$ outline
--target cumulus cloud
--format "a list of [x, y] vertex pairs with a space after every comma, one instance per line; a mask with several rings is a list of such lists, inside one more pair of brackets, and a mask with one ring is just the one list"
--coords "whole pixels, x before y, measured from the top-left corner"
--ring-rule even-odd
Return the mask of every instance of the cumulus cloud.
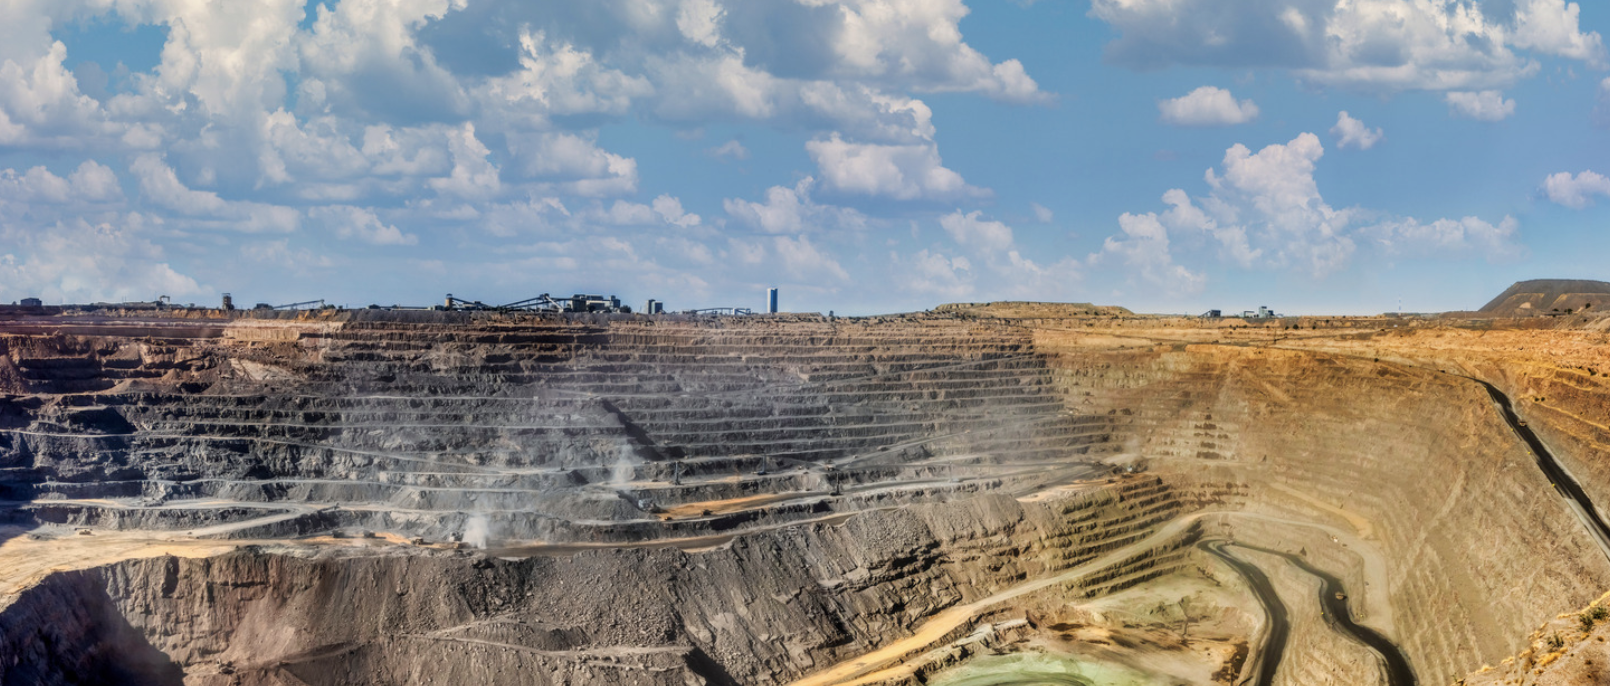
[[1370, 129], [1360, 120], [1351, 117], [1347, 111], [1340, 111], [1336, 125], [1330, 131], [1332, 135], [1336, 137], [1338, 147], [1345, 148], [1351, 147], [1356, 149], [1367, 150], [1371, 148], [1384, 138], [1384, 132], [1381, 128]]
[[1583, 61], [1591, 66], [1603, 68], [1606, 64], [1606, 52], [1598, 32], [1582, 33], [1579, 23], [1580, 6], [1576, 3], [1559, 0], [1520, 0], [1516, 5], [1515, 27], [1513, 43], [1518, 47]]
[[975, 291], [976, 276], [971, 262], [964, 256], [950, 256], [924, 249], [905, 258], [896, 253], [891, 253], [890, 260], [893, 270], [901, 276], [896, 281], [898, 289], [910, 294], [926, 298], [963, 299], [970, 297]]
[[[641, 280], [705, 289], [709, 284], [665, 265], [734, 264], [807, 282], [840, 283], [849, 275], [842, 256], [864, 248], [867, 213], [815, 199], [964, 203], [990, 196], [940, 160], [935, 121], [925, 93], [967, 93], [1017, 105], [1052, 101], [1012, 55], [986, 56], [963, 39], [964, 0], [641, 0], [592, 6], [491, 0], [266, 0], [246, 4], [157, 0], [17, 2], [0, 9], [0, 147], [30, 155], [18, 169], [0, 171], [0, 220], [92, 233], [151, 261], [247, 258], [259, 270], [313, 259], [328, 238], [375, 246], [416, 247], [437, 228], [475, 235], [477, 254], [512, 256], [548, 239], [551, 254], [499, 264], [557, 265], [586, 251], [564, 234], [584, 230], [599, 245], [612, 240], [610, 262]], [[781, 170], [786, 183], [762, 180], [763, 198], [725, 200], [719, 218], [658, 188], [639, 194], [638, 161], [603, 143], [598, 131], [627, 120], [701, 130], [756, 125], [802, 137], [815, 169]], [[68, 33], [79, 23], [158, 28], [164, 38], [154, 67], [133, 70], [88, 62]], [[1029, 275], [1051, 272], [1016, 252], [1007, 226], [968, 209], [947, 220], [997, 257], [946, 257], [947, 263], [991, 270], [997, 262]], [[742, 130], [705, 153], [726, 161], [751, 159]], [[7, 250], [12, 264], [44, 274], [37, 243]], [[158, 273], [131, 276], [131, 282], [166, 284], [173, 295], [198, 284]], [[66, 150], [81, 167], [33, 167], [36, 159], [59, 160]], [[1009, 238], [991, 243], [990, 228]]]
[[138, 181], [142, 197], [152, 204], [176, 213], [186, 220], [187, 225], [199, 228], [245, 232], [294, 232], [300, 224], [300, 213], [293, 208], [249, 201], [227, 201], [214, 192], [193, 190], [179, 180], [176, 173], [158, 154], [145, 154], [136, 158], [129, 168]]
[[515, 164], [527, 178], [555, 185], [555, 191], [590, 197], [628, 194], [636, 192], [639, 179], [636, 160], [607, 151], [597, 145], [595, 133], [544, 132], [538, 134], [510, 135], [505, 138]]
[[741, 161], [749, 159], [750, 155], [750, 151], [739, 141], [735, 139], [726, 142], [721, 145], [706, 149], [706, 153], [713, 157], [722, 158], [728, 158]]
[[1050, 223], [1054, 217], [1053, 211], [1037, 203], [1031, 203], [1031, 208], [1036, 220], [1041, 223]]
[[403, 232], [395, 226], [384, 223], [372, 209], [350, 206], [325, 206], [308, 209], [309, 218], [341, 238], [354, 239], [376, 246], [397, 245], [414, 245], [418, 243], [417, 236]]
[[187, 215], [214, 215], [222, 213], [228, 204], [214, 192], [191, 190], [178, 178], [176, 172], [157, 155], [148, 153], [137, 158], [129, 169], [137, 178], [143, 195], [146, 199], [162, 207]]
[[1163, 227], [1155, 213], [1140, 215], [1125, 213], [1119, 217], [1119, 226], [1122, 234], [1108, 237], [1104, 242], [1102, 252], [1092, 256], [1092, 262], [1099, 262], [1106, 256], [1116, 257], [1139, 276], [1171, 293], [1186, 294], [1201, 292], [1205, 284], [1205, 276], [1175, 263], [1171, 252], [1168, 231]]
[[1423, 223], [1412, 218], [1392, 219], [1363, 229], [1362, 235], [1374, 241], [1391, 253], [1400, 254], [1456, 257], [1473, 251], [1487, 256], [1490, 261], [1520, 254], [1522, 248], [1514, 242], [1518, 229], [1518, 223], [1513, 217], [1507, 216], [1496, 224], [1474, 217], [1465, 217], [1461, 219], [1440, 219]]
[[1577, 5], [1559, 0], [1516, 0], [1514, 19], [1487, 15], [1485, 4], [1471, 0], [1372, 0], [1368, 2], [1257, 0], [1224, 3], [1217, 0], [1093, 0], [1089, 15], [1112, 25], [1121, 35], [1105, 48], [1108, 61], [1148, 70], [1169, 65], [1282, 68], [1309, 82], [1380, 92], [1415, 90], [1484, 90], [1505, 87], [1537, 73], [1540, 64], [1525, 51], [1576, 59], [1595, 66], [1605, 62], [1600, 34], [1580, 30]]
[[766, 233], [779, 234], [795, 234], [821, 230], [849, 229], [858, 230], [866, 228], [868, 220], [865, 215], [854, 209], [816, 203], [811, 196], [816, 181], [811, 177], [804, 177], [792, 187], [775, 186], [766, 190], [764, 203], [737, 199], [726, 199], [722, 205], [729, 215], [742, 224]]
[[959, 209], [940, 218], [941, 227], [959, 244], [987, 253], [1004, 252], [1011, 249], [1014, 243], [1014, 235], [1012, 229], [1002, 222], [983, 219], [980, 210], [964, 215]]
[[[307, 31], [293, 34], [302, 75], [317, 80], [331, 104], [344, 113], [399, 123], [455, 120], [469, 110], [470, 98], [463, 85], [439, 64], [433, 52], [419, 44], [416, 32], [427, 22], [467, 6], [467, 0], [343, 0], [337, 4], [317, 4], [313, 22]], [[277, 0], [301, 7], [299, 0]]]
[[691, 228], [701, 224], [702, 219], [699, 215], [686, 212], [679, 199], [668, 194], [662, 194], [654, 199], [651, 205], [655, 213], [666, 223], [684, 228]]
[[1452, 114], [1481, 121], [1494, 122], [1506, 119], [1515, 112], [1516, 102], [1512, 99], [1504, 99], [1500, 91], [1489, 90], [1477, 92], [1449, 92], [1444, 95]]
[[968, 185], [960, 174], [943, 166], [936, 146], [931, 144], [901, 145], [885, 145], [847, 142], [835, 134], [829, 138], [810, 141], [805, 148], [818, 166], [828, 187], [841, 192], [906, 200], [924, 199], [937, 200], [985, 196], [989, 191]]
[[890, 143], [911, 143], [931, 140], [935, 133], [931, 109], [919, 99], [883, 93], [863, 85], [848, 87], [825, 81], [800, 85], [797, 96], [805, 111], [842, 132], [863, 140]]
[[44, 54], [20, 62], [10, 58], [0, 63], [0, 145], [15, 147], [78, 147], [87, 139], [114, 137], [125, 128], [108, 121], [99, 103], [80, 92], [76, 77], [64, 66], [66, 47], [60, 42], [54, 42]]
[[140, 229], [140, 221], [126, 218], [94, 224], [81, 218], [62, 221], [47, 227], [0, 224], [0, 285], [0, 298], [9, 301], [25, 297], [40, 297], [47, 302], [150, 301], [161, 295], [183, 297], [201, 294], [205, 289], [196, 280], [173, 269], [162, 248], [149, 240]]
[[501, 186], [498, 168], [489, 159], [491, 151], [477, 138], [474, 123], [467, 123], [449, 135], [449, 144], [454, 166], [447, 177], [429, 179], [429, 185], [440, 193], [454, 195], [465, 198], [485, 198], [496, 194]]
[[542, 114], [568, 115], [590, 113], [622, 114], [629, 108], [633, 99], [649, 95], [655, 90], [647, 79], [601, 65], [590, 52], [578, 49], [570, 42], [550, 41], [544, 32], [526, 29], [520, 32], [520, 70], [506, 76], [492, 79], [488, 87], [489, 96], [525, 115]]
[[930, 0], [926, 2], [903, 2], [899, 0], [840, 0], [832, 3], [814, 3], [838, 10], [823, 17], [828, 25], [822, 33], [832, 38], [825, 43], [832, 52], [823, 59], [810, 60], [822, 65], [820, 75], [836, 74], [888, 84], [899, 83], [920, 91], [937, 92], [975, 92], [1012, 102], [1038, 102], [1047, 98], [1017, 59], [994, 63], [963, 41], [958, 23], [970, 12], [962, 0]]
[[792, 237], [786, 236], [777, 236], [772, 239], [772, 247], [780, 261], [784, 273], [797, 280], [819, 282], [842, 283], [850, 281], [849, 274], [834, 257], [820, 249], [805, 236]]
[[1575, 209], [1583, 209], [1594, 204], [1594, 195], [1610, 195], [1610, 178], [1587, 169], [1574, 176], [1568, 172], [1562, 172], [1550, 175], [1544, 182], [1544, 189], [1549, 199], [1558, 204]]
[[20, 174], [14, 169], [0, 170], [0, 200], [21, 203], [36, 203], [63, 204], [74, 202], [103, 202], [122, 199], [122, 191], [115, 174], [111, 169], [92, 160], [87, 160], [66, 178], [59, 177], [43, 167], [34, 167]]
[[1182, 97], [1159, 101], [1158, 105], [1163, 122], [1179, 126], [1226, 126], [1242, 124], [1252, 121], [1259, 115], [1259, 109], [1250, 99], [1237, 101], [1230, 91], [1211, 86], [1203, 86]]
[[1479, 254], [1493, 260], [1518, 253], [1516, 220], [1508, 217], [1495, 224], [1473, 217], [1424, 221], [1409, 217], [1388, 217], [1360, 208], [1334, 208], [1323, 199], [1314, 175], [1324, 150], [1317, 135], [1305, 132], [1287, 143], [1267, 146], [1255, 153], [1241, 143], [1227, 149], [1220, 169], [1209, 169], [1205, 175], [1209, 193], [1195, 198], [1180, 188], [1163, 193], [1165, 212], [1124, 213], [1119, 219], [1120, 232], [1107, 239], [1102, 251], [1091, 256], [1093, 263], [1116, 258], [1133, 269], [1138, 276], [1172, 293], [1189, 293], [1203, 286], [1203, 274], [1177, 263], [1173, 251], [1178, 242], [1216, 244], [1219, 260], [1247, 269], [1291, 269], [1320, 279], [1345, 267], [1359, 248], [1360, 241], [1390, 254], [1453, 256]]

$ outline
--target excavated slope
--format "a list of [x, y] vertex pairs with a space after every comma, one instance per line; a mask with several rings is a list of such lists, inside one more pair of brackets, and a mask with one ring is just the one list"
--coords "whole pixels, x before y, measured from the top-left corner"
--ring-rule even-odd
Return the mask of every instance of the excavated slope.
[[[1346, 583], [1356, 619], [1401, 647], [1422, 683], [1441, 683], [1525, 649], [1533, 629], [1556, 614], [1586, 605], [1610, 587], [1610, 560], [1474, 376], [1501, 387], [1594, 497], [1610, 491], [1610, 479], [1585, 466], [1599, 437], [1523, 398], [1560, 358], [1543, 352], [1521, 364], [1479, 331], [1394, 329], [1388, 320], [1330, 323], [1334, 330], [1293, 341], [1265, 328], [1210, 328], [1168, 320], [1035, 314], [1040, 319], [982, 319], [963, 313], [832, 321], [816, 318], [508, 317], [454, 313], [359, 312], [296, 317], [152, 316], [16, 316], [0, 323], [0, 495], [14, 525], [0, 544], [0, 682], [295, 683], [776, 683], [845, 667], [862, 675], [969, 634], [993, 608], [1044, 606], [1150, 585], [1218, 563], [1190, 544], [1206, 536], [1295, 553]], [[1292, 659], [1278, 665], [1281, 683], [1365, 682], [1358, 652], [1340, 647], [1313, 609], [1296, 608]], [[1583, 416], [1607, 397], [1593, 375], [1558, 392], [1564, 413]], [[852, 662], [943, 618], [947, 622], [890, 661]], [[1444, 333], [1483, 353], [1450, 375]], [[1258, 557], [1286, 590], [1303, 577]], [[1602, 336], [1570, 331], [1503, 331], [1494, 336]], [[1224, 678], [1248, 676], [1255, 661], [1230, 661]]]

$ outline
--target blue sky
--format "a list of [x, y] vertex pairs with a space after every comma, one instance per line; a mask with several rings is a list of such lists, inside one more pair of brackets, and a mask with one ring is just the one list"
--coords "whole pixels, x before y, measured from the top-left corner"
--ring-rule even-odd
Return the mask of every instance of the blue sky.
[[296, 0], [17, 0], [0, 7], [0, 302], [38, 295], [51, 303], [171, 299], [212, 305], [224, 291], [245, 303], [435, 304], [446, 293], [491, 302], [584, 291], [666, 301], [671, 309], [761, 305], [765, 287], [781, 287], [783, 309], [858, 314], [926, 309], [942, 302], [1019, 299], [1096, 302], [1161, 313], [1271, 306], [1286, 313], [1357, 313], [1473, 309], [1517, 279], [1549, 277], [1608, 279], [1610, 179], [1610, 62], [1601, 35], [1610, 7], [1545, 0], [609, 0], [585, 3], [500, 0]]

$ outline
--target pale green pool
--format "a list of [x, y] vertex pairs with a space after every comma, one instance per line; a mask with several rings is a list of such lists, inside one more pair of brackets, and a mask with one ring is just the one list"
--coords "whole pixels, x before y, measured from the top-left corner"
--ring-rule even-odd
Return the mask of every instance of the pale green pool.
[[1054, 656], [1037, 653], [1022, 653], [1013, 655], [985, 656], [970, 660], [959, 666], [937, 674], [929, 683], [933, 686], [1155, 686], [1171, 682], [1118, 665], [1088, 662], [1071, 657]]

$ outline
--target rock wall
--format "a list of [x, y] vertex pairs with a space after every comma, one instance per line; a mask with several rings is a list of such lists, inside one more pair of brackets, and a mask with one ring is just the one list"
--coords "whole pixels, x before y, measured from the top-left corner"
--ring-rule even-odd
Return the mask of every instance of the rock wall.
[[[146, 669], [168, 676], [182, 669], [187, 683], [631, 683], [636, 684], [771, 683], [795, 677], [904, 635], [923, 619], [949, 606], [978, 599], [1017, 581], [1061, 570], [1144, 537], [1177, 514], [1178, 504], [1156, 478], [1130, 478], [1078, 496], [1027, 504], [999, 496], [859, 514], [840, 525], [812, 525], [744, 536], [712, 551], [602, 549], [563, 556], [505, 560], [469, 554], [422, 553], [304, 558], [249, 550], [207, 559], [152, 558], [50, 576], [0, 613], [0, 683], [75, 683], [76, 675]], [[1092, 578], [1088, 593], [1124, 587], [1108, 578]], [[1123, 572], [1133, 577], [1156, 571], [1143, 558]], [[141, 655], [158, 657], [150, 668], [128, 662]]]
[[[1212, 489], [1243, 516], [1223, 517], [1224, 526], [1240, 540], [1304, 553], [1345, 578], [1363, 608], [1381, 608], [1364, 620], [1398, 641], [1426, 683], [1447, 683], [1477, 665], [1515, 653], [1532, 627], [1559, 612], [1588, 602], [1610, 587], [1610, 562], [1548, 481], [1479, 385], [1451, 374], [1359, 357], [1243, 346], [1129, 342], [1116, 347], [1079, 339], [1041, 340], [1041, 351], [1057, 351], [1059, 375], [1084, 412], [1110, 411], [1125, 420], [1114, 433], [1130, 437], [1128, 447], [1183, 488], [1192, 483]], [[1367, 568], [1373, 563], [1383, 570], [1373, 579]]]

